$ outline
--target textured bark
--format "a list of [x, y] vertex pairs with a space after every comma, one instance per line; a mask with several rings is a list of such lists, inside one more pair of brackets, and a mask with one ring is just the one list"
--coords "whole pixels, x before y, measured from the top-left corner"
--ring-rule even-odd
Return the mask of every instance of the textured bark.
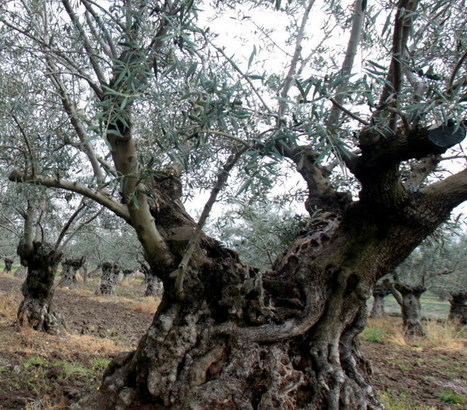
[[29, 270], [25, 281], [22, 286], [22, 293], [24, 298], [19, 307], [17, 317], [20, 326], [29, 326], [36, 330], [57, 334], [61, 333], [65, 326], [63, 318], [52, 310], [53, 286], [56, 271], [62, 255], [54, 250], [50, 245], [40, 242], [34, 242], [32, 250], [21, 246], [18, 247], [18, 253], [24, 263], [25, 261]]
[[379, 318], [385, 316], [384, 303], [384, 299], [390, 292], [386, 285], [383, 283], [377, 283], [373, 290], [373, 303], [372, 308], [370, 313], [370, 317], [375, 318]]
[[4, 263], [5, 267], [4, 268], [4, 272], [10, 273], [12, 271], [12, 267], [14, 260], [10, 258], [4, 258]]
[[462, 325], [467, 325], [467, 304], [466, 306], [467, 292], [460, 292], [458, 293], [451, 294], [450, 301], [450, 310], [448, 318], [449, 320], [458, 321]]
[[[366, 302], [377, 279], [393, 269], [435, 226], [422, 217], [407, 223], [412, 217], [410, 205], [407, 214], [400, 212], [391, 218], [359, 203], [347, 208], [342, 216], [328, 212], [315, 217], [290, 248], [274, 264], [274, 271], [263, 274], [239, 262], [237, 255], [210, 238], [203, 237], [186, 281], [187, 298], [181, 301], [176, 298], [173, 279], [168, 271], [152, 267], [164, 281], [165, 293], [153, 323], [136, 351], [118, 357], [107, 370], [100, 391], [79, 404], [83, 408], [95, 408], [97, 402], [103, 408], [132, 408], [148, 403], [155, 408], [188, 409], [194, 408], [213, 409], [380, 408], [368, 380], [370, 368], [358, 349], [357, 335], [364, 327], [366, 315]], [[175, 201], [165, 207], [164, 192], [154, 195], [160, 200], [153, 210], [173, 256], [180, 258], [187, 241], [183, 232], [190, 231], [192, 224], [180, 204]]]
[[83, 256], [82, 258], [66, 259], [62, 264], [62, 275], [60, 280], [58, 284], [59, 287], [75, 287], [77, 282], [76, 275], [79, 269], [83, 266], [85, 260]]
[[426, 288], [422, 286], [413, 287], [402, 284], [396, 284], [396, 289], [401, 293], [402, 299], [401, 310], [405, 335], [412, 336], [424, 336], [425, 332], [423, 328], [421, 311], [420, 298], [422, 294], [426, 291]]
[[95, 293], [97, 295], [114, 295], [113, 288], [114, 284], [117, 282], [119, 270], [118, 266], [116, 264], [109, 262], [104, 262], [102, 265], [102, 274], [100, 284]]

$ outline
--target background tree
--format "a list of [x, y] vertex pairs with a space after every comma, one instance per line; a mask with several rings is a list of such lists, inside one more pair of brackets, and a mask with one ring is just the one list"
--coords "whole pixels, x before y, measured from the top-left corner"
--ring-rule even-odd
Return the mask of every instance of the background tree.
[[[52, 136], [35, 163], [49, 165], [38, 170], [18, 160], [9, 178], [17, 183], [30, 183], [77, 192], [108, 208], [134, 228], [150, 269], [164, 282], [164, 296], [153, 323], [135, 351], [116, 358], [107, 370], [101, 389], [80, 405], [90, 408], [134, 408], [143, 403], [172, 408], [205, 407], [222, 408], [375, 408], [380, 406], [369, 384], [366, 363], [359, 350], [357, 336], [366, 322], [366, 301], [376, 281], [394, 268], [467, 197], [467, 169], [431, 179], [444, 154], [466, 136], [461, 112], [465, 109], [465, 57], [463, 7], [458, 1], [430, 4], [407, 0], [388, 5], [357, 0], [351, 5], [311, 1], [233, 3], [216, 1], [218, 15], [234, 10], [240, 20], [256, 25], [266, 51], [277, 50], [269, 31], [263, 31], [253, 12], [276, 13], [291, 30], [286, 69], [269, 74], [260, 65], [262, 57], [257, 47], [242, 64], [207, 31], [197, 26], [196, 18], [207, 3], [187, 1], [113, 2], [106, 7], [89, 0], [40, 2], [23, 0], [20, 7], [10, 2], [1, 9], [2, 56], [17, 83], [4, 84], [2, 93], [9, 96], [2, 116], [8, 125], [3, 137], [13, 139], [29, 123]], [[263, 273], [239, 261], [238, 255], [201, 231], [214, 203], [224, 195], [258, 195], [271, 188], [283, 189], [281, 178], [285, 169], [301, 176], [305, 184], [305, 207], [309, 215], [308, 227], [275, 262], [273, 271]], [[208, 188], [211, 192], [197, 222], [183, 207], [183, 189]], [[33, 110], [15, 122], [14, 99], [34, 84], [28, 95]], [[324, 29], [311, 42], [306, 32], [322, 20]], [[334, 43], [336, 37], [349, 39], [346, 45]], [[357, 50], [362, 57], [356, 72]], [[36, 119], [38, 106], [45, 115]]]
[[305, 217], [301, 216], [289, 209], [283, 208], [280, 202], [273, 204], [269, 202], [261, 202], [257, 201], [250, 203], [238, 203], [237, 209], [233, 207], [217, 218], [206, 229], [228, 247], [239, 253], [241, 259], [252, 266], [259, 268], [263, 271], [272, 269], [272, 265], [279, 255], [293, 242], [300, 230], [305, 229], [306, 225]]
[[[382, 283], [388, 287], [401, 308], [404, 330], [409, 335], [423, 336], [425, 333], [423, 329], [420, 297], [428, 290], [435, 288], [435, 284], [440, 282], [451, 283], [456, 282], [453, 275], [457, 270], [462, 258], [461, 254], [458, 254], [459, 248], [466, 247], [456, 235], [452, 226], [440, 229], [431, 237], [426, 240], [412, 252], [408, 258], [403, 262], [389, 278], [383, 278]], [[463, 292], [462, 288], [457, 288], [458, 292]]]
[[450, 301], [450, 310], [448, 318], [451, 320], [459, 321], [460, 324], [465, 325], [467, 322], [467, 309], [466, 305], [467, 293], [467, 274], [466, 276], [467, 265], [466, 254], [467, 256], [466, 247], [467, 243], [465, 234], [463, 234], [448, 243], [445, 255], [446, 259], [446, 266], [452, 266], [453, 271], [448, 275], [434, 278], [429, 289], [441, 298], [446, 299]]

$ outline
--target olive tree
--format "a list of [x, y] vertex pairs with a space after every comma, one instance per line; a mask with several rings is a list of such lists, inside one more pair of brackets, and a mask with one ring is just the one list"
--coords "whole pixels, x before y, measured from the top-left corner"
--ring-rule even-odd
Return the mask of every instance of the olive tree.
[[[214, 2], [220, 14], [233, 9], [244, 24], [251, 22], [261, 34], [264, 50], [276, 49], [277, 41], [255, 21], [255, 13], [274, 13], [291, 32], [286, 66], [282, 71], [278, 60], [262, 68], [259, 46], [243, 64], [196, 22], [210, 2], [176, 1], [25, 1], [3, 4], [0, 21], [5, 62], [15, 61], [8, 71], [21, 70], [16, 82], [35, 74], [37, 94], [30, 96], [57, 127], [53, 128], [54, 155], [48, 156], [49, 166], [38, 171], [19, 162], [10, 174], [11, 181], [76, 192], [108, 208], [134, 228], [152, 273], [163, 281], [164, 295], [153, 322], [136, 350], [116, 357], [105, 373], [101, 388], [79, 404], [83, 408], [134, 408], [140, 405], [171, 408], [380, 408], [369, 380], [368, 367], [356, 338], [366, 323], [366, 302], [376, 281], [394, 268], [467, 197], [467, 170], [460, 168], [450, 175], [438, 172], [441, 162], [458, 155], [449, 149], [464, 139], [465, 77], [464, 11], [459, 1], [427, 3], [411, 0], [372, 4], [359, 0], [351, 4], [313, 1]], [[266, 273], [241, 262], [237, 254], [204, 233], [203, 228], [215, 201], [234, 192], [238, 195], [257, 194], [268, 187], [280, 189], [282, 165], [303, 179], [309, 220], [305, 228]], [[209, 197], [197, 222], [186, 210], [182, 201], [188, 190], [210, 187]], [[35, 119], [14, 118], [15, 110], [5, 110], [4, 117], [11, 125], [10, 138]], [[310, 42], [310, 31], [322, 21], [319, 37]], [[70, 162], [62, 162], [57, 153], [70, 156]], [[336, 44], [335, 39], [347, 38], [346, 44]]]
[[464, 293], [465, 283], [463, 287], [457, 279], [458, 273], [463, 271], [463, 251], [459, 252], [466, 245], [457, 235], [458, 227], [452, 226], [444, 226], [427, 239], [413, 251], [405, 261], [391, 274], [381, 279], [379, 283], [389, 289], [399, 305], [401, 309], [404, 330], [408, 336], [424, 336], [425, 332], [423, 328], [420, 298], [427, 290], [434, 290], [441, 283], [445, 283], [445, 290], [449, 289], [454, 293]]

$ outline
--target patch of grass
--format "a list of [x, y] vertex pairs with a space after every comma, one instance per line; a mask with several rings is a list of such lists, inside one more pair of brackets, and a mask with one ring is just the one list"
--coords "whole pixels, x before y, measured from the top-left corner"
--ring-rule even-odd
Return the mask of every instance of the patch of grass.
[[402, 322], [400, 318], [388, 317], [380, 318], [369, 319], [367, 326], [362, 334], [362, 338], [371, 342], [376, 342], [380, 343], [385, 342], [399, 346], [406, 346], [422, 348], [440, 348], [444, 350], [460, 350], [465, 346], [466, 340], [466, 327], [461, 327], [452, 322], [446, 321], [429, 320], [424, 322], [424, 326], [426, 333], [426, 337], [418, 337], [409, 339], [405, 337], [402, 326]]
[[21, 366], [25, 369], [27, 369], [33, 366], [40, 367], [44, 367], [49, 365], [49, 362], [44, 357], [38, 356], [33, 356], [24, 360], [21, 364]]
[[92, 371], [80, 363], [78, 362], [61, 361], [53, 362], [53, 365], [62, 371], [58, 374], [58, 378], [66, 379], [69, 378], [86, 378], [92, 376]]
[[443, 349], [450, 348], [462, 347], [465, 341], [466, 333], [466, 327], [462, 327], [450, 321], [440, 322], [433, 320], [431, 320], [424, 323], [425, 328], [427, 335], [425, 339], [425, 344], [430, 347], [443, 347]]
[[4, 293], [0, 293], [0, 317], [4, 316], [10, 319], [14, 317], [16, 317], [16, 315], [18, 304], [14, 296]]
[[364, 330], [361, 335], [362, 338], [367, 341], [375, 343], [383, 343], [385, 336], [384, 328], [372, 326], [367, 326]]
[[91, 364], [93, 370], [102, 371], [106, 369], [110, 363], [110, 360], [106, 358], [100, 357], [95, 357], [90, 360], [90, 364]]
[[458, 394], [449, 389], [445, 389], [438, 392], [438, 398], [445, 403], [458, 405], [462, 405], [467, 403], [467, 399], [466, 395]]
[[415, 404], [413, 399], [408, 392], [401, 392], [401, 394], [395, 394], [394, 392], [385, 390], [378, 393], [379, 398], [383, 404], [386, 410], [437, 410], [436, 407], [422, 406]]

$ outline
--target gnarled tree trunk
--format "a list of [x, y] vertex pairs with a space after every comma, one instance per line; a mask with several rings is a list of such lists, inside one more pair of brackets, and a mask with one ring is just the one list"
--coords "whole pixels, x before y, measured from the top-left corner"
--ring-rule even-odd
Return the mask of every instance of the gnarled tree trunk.
[[52, 301], [54, 290], [53, 285], [56, 271], [62, 255], [61, 253], [55, 250], [48, 244], [40, 242], [33, 242], [32, 250], [20, 245], [18, 248], [18, 254], [21, 258], [22, 262], [27, 265], [28, 271], [26, 279], [22, 286], [22, 292], [24, 299], [21, 303], [18, 310], [18, 323], [22, 326], [31, 326], [33, 329], [55, 334], [61, 333], [64, 327], [64, 321], [62, 317], [53, 311], [52, 305]]
[[391, 293], [390, 291], [384, 283], [378, 282], [375, 286], [373, 290], [373, 301], [372, 308], [370, 313], [370, 317], [375, 318], [379, 318], [385, 316], [384, 303], [384, 298]]
[[457, 292], [459, 293], [454, 293], [450, 295], [450, 310], [448, 318], [449, 320], [458, 321], [462, 325], [467, 325], [467, 307], [466, 302], [467, 296], [467, 292]]
[[407, 336], [424, 336], [425, 332], [423, 328], [422, 321], [420, 298], [421, 296], [427, 289], [423, 286], [411, 286], [397, 283], [395, 286], [402, 296], [401, 310], [404, 330]]
[[117, 276], [120, 270], [116, 264], [109, 262], [104, 262], [102, 265], [102, 274], [100, 284], [95, 293], [97, 295], [114, 295], [113, 288], [114, 285], [117, 281]]
[[83, 256], [82, 258], [69, 258], [62, 262], [62, 273], [61, 278], [58, 284], [59, 287], [75, 287], [77, 282], [76, 275], [78, 271], [83, 265], [85, 260]]
[[392, 270], [435, 226], [422, 219], [413, 218], [412, 205], [392, 217], [359, 203], [347, 206], [342, 216], [331, 212], [323, 212], [311, 220], [307, 229], [275, 263], [273, 271], [262, 274], [256, 270], [239, 262], [237, 255], [210, 238], [203, 236], [185, 282], [186, 296], [180, 300], [177, 296], [172, 272], [181, 256], [180, 228], [194, 225], [177, 201], [165, 201], [164, 193], [158, 191], [155, 196], [159, 200], [157, 208], [152, 209], [175, 259], [174, 266], [163, 269], [158, 266], [151, 267], [164, 282], [164, 296], [151, 326], [135, 351], [116, 358], [107, 370], [100, 391], [80, 403], [81, 408], [133, 408], [145, 403], [158, 408], [183, 409], [215, 409], [380, 408], [369, 381], [370, 367], [360, 352], [357, 335], [362, 331], [367, 317], [366, 304], [376, 280]]
[[4, 272], [9, 273], [11, 273], [12, 269], [12, 267], [14, 260], [10, 258], [6, 257], [5, 259], [4, 257]]

